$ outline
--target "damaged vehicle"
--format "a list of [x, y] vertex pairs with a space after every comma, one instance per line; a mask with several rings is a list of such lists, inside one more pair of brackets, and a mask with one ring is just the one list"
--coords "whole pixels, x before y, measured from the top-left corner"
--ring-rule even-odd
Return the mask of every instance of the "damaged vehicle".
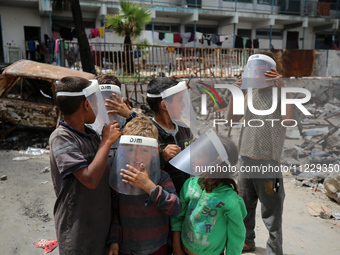
[[88, 79], [94, 79], [96, 75], [89, 73], [83, 72], [66, 68], [37, 62], [28, 60], [20, 60], [7, 67], [0, 76], [0, 122], [5, 133], [1, 136], [5, 137], [13, 130], [17, 128], [28, 128], [49, 129], [53, 130], [56, 126], [61, 116], [55, 101], [55, 89], [56, 81], [66, 76], [76, 76]]

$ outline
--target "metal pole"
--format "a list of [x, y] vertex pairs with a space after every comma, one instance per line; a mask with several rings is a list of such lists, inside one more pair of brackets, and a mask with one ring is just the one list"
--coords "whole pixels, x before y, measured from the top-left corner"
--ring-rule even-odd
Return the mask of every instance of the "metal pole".
[[194, 49], [196, 46], [196, 21], [194, 21], [194, 39], [195, 37], [194, 42]]
[[237, 11], [237, 0], [235, 0], [235, 11]]
[[152, 42], [154, 45], [154, 20], [152, 17]]
[[270, 42], [269, 40], [270, 44], [269, 47], [271, 50], [272, 44], [272, 25], [270, 25]]
[[302, 45], [302, 49], [304, 49], [304, 44], [305, 36], [305, 32], [306, 28], [304, 26], [303, 28], [303, 36]]
[[274, 0], [272, 0], [271, 3], [271, 14], [273, 14]]
[[233, 35], [234, 33], [233, 42], [233, 48], [235, 48], [236, 34], [236, 23], [234, 23], [233, 26]]

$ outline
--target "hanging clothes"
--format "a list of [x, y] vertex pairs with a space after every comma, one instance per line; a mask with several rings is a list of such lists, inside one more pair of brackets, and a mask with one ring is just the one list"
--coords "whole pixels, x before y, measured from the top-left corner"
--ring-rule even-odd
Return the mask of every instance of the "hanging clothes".
[[220, 42], [220, 36], [218, 35], [212, 34], [211, 37], [211, 41], [212, 43], [217, 45], [220, 46], [223, 44]]
[[168, 43], [174, 43], [174, 35], [171, 33], [165, 33], [165, 42]]
[[161, 41], [163, 41], [165, 37], [165, 33], [161, 32], [159, 32], [158, 39]]
[[245, 48], [252, 48], [252, 40], [251, 39], [247, 39], [245, 46]]
[[190, 33], [190, 39], [189, 37], [188, 43], [194, 41], [195, 39], [195, 33], [193, 32]]
[[200, 42], [201, 42], [203, 35], [204, 34], [200, 32], [196, 32], [196, 39]]
[[188, 43], [190, 38], [191, 38], [191, 34], [193, 34], [189, 32], [187, 33], [182, 33], [180, 34], [182, 39], [182, 43], [185, 44], [187, 44]]
[[98, 27], [99, 37], [103, 39], [104, 39], [105, 35], [105, 27], [104, 26], [99, 28]]
[[95, 29], [91, 29], [91, 31], [90, 38], [95, 38], [99, 36], [99, 33], [98, 28], [93, 28]]
[[210, 47], [211, 43], [212, 34], [207, 34], [203, 33], [202, 42], [203, 45], [204, 41], [205, 40], [206, 40], [208, 45], [209, 45]]
[[182, 43], [182, 39], [181, 34], [175, 34], [173, 35], [174, 39], [173, 42], [176, 43]]
[[219, 41], [222, 43], [229, 38], [225, 37], [227, 36], [222, 35], [219, 36]]
[[243, 38], [240, 36], [236, 36], [235, 43], [235, 48], [244, 48], [243, 43]]
[[253, 42], [253, 47], [255, 48], [259, 48], [259, 40], [258, 39], [254, 39]]

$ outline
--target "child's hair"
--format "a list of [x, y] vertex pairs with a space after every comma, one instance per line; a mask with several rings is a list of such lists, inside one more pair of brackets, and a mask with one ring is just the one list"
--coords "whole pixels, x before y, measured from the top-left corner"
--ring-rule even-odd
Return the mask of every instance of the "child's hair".
[[[66, 92], [80, 92], [87, 87], [91, 85], [91, 82], [85, 78], [72, 76], [66, 76], [56, 83], [56, 93], [61, 91]], [[59, 96], [56, 98], [56, 102], [61, 112], [65, 115], [70, 115], [77, 111], [82, 101], [85, 100], [85, 95], [80, 95], [82, 96]]]
[[[198, 181], [199, 184], [202, 189], [202, 190], [206, 190], [207, 193], [211, 193], [214, 189], [221, 185], [227, 185], [231, 186], [238, 194], [238, 188], [236, 183], [234, 179], [230, 178], [210, 178], [200, 177]], [[238, 150], [234, 142], [233, 143], [230, 139], [223, 137], [219, 137], [228, 155], [228, 159], [230, 163], [231, 167], [237, 164], [238, 160]], [[221, 164], [226, 165], [224, 162]]]
[[117, 77], [111, 74], [104, 74], [106, 75], [102, 75], [95, 78], [97, 79], [99, 85], [102, 84], [112, 84], [118, 86], [120, 89], [121, 87], [121, 83]]
[[[152, 94], [159, 94], [165, 90], [174, 86], [178, 84], [178, 82], [176, 79], [165, 77], [167, 78], [159, 77], [155, 78], [149, 82], [147, 89], [147, 93]], [[147, 102], [150, 108], [156, 113], [158, 113], [159, 109], [159, 104], [161, 103], [162, 99], [161, 97], [154, 98], [148, 97], [147, 98]]]
[[140, 116], [140, 117], [135, 118], [128, 122], [124, 128], [123, 133], [123, 135], [133, 135], [147, 137], [156, 139], [158, 142], [158, 130], [157, 128], [150, 119], [144, 116]]

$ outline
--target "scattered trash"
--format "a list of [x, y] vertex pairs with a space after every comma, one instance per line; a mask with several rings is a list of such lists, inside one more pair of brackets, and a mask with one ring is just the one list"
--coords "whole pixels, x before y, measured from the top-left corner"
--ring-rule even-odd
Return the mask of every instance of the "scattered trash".
[[7, 180], [7, 175], [2, 175], [0, 178], [2, 181]]
[[28, 160], [31, 158], [29, 157], [16, 157], [11, 160], [18, 161], [23, 161]]
[[33, 243], [36, 247], [42, 248], [44, 249], [44, 253], [48, 253], [53, 251], [58, 245], [57, 239], [40, 239], [40, 240]]
[[36, 156], [41, 155], [45, 153], [49, 153], [49, 151], [45, 149], [38, 148], [28, 147], [26, 151], [22, 150], [18, 152], [21, 154], [24, 154]]
[[42, 184], [46, 184], [50, 181], [44, 181], [42, 182], [40, 183]]
[[336, 220], [340, 220], [340, 213], [332, 213], [332, 218], [333, 216]]
[[48, 166], [44, 168], [39, 172], [42, 173], [46, 173], [50, 171], [50, 167]]
[[324, 219], [328, 219], [332, 216], [332, 212], [328, 207], [323, 204], [318, 204], [313, 202], [309, 202], [307, 205], [308, 210], [311, 216], [315, 216], [315, 217], [319, 216], [319, 217]]

